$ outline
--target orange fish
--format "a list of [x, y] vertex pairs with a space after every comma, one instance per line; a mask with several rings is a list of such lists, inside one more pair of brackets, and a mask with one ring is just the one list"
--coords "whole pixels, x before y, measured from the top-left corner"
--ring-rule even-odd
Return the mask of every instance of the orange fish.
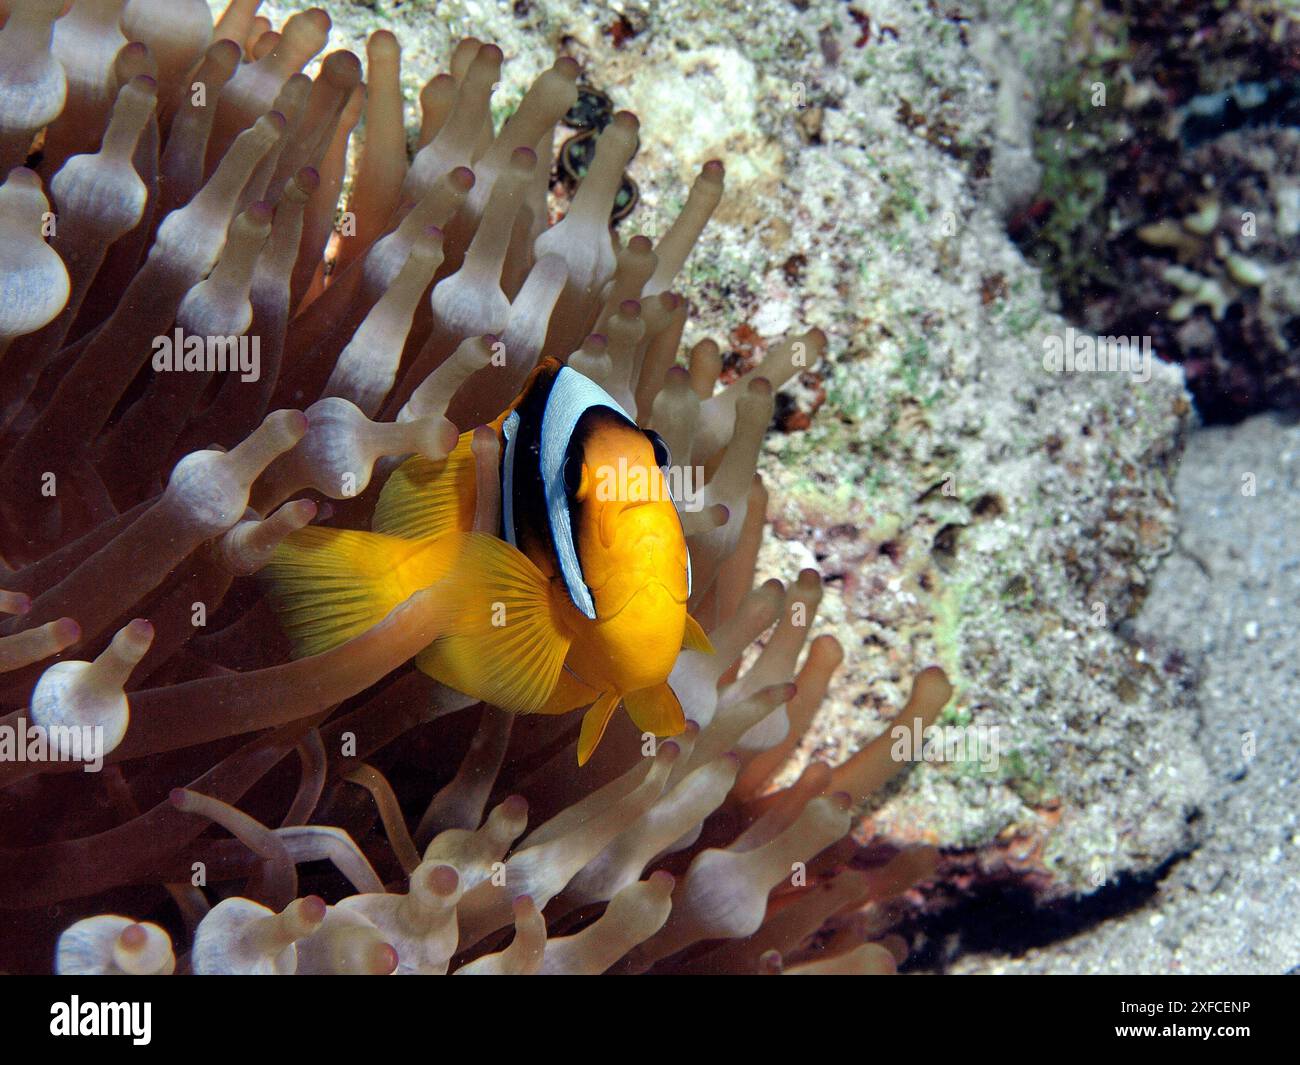
[[687, 613], [691, 567], [683, 529], [663, 471], [671, 461], [658, 434], [641, 429], [601, 387], [553, 359], [546, 359], [531, 375], [519, 397], [491, 425], [500, 443], [501, 526], [498, 537], [471, 531], [477, 495], [469, 432], [442, 462], [412, 457], [393, 473], [380, 495], [369, 532], [312, 527], [288, 536], [264, 572], [280, 619], [300, 655], [318, 654], [366, 630], [412, 594], [437, 582], [459, 606], [450, 627], [414, 659], [419, 669], [448, 686], [512, 712], [558, 714], [588, 705], [579, 736], [578, 763], [587, 762], [621, 702], [639, 729], [657, 736], [674, 736], [686, 727], [681, 705], [666, 680], [682, 647], [713, 652], [705, 633]]

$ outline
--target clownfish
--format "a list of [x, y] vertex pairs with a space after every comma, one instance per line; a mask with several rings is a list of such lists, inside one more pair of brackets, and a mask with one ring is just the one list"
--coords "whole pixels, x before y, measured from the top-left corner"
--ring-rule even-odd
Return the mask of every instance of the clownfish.
[[671, 460], [659, 435], [640, 428], [613, 398], [590, 379], [551, 358], [534, 369], [516, 400], [489, 426], [499, 438], [501, 521], [497, 536], [471, 531], [478, 497], [470, 431], [442, 461], [413, 456], [394, 471], [379, 496], [369, 532], [311, 526], [287, 536], [264, 571], [273, 606], [299, 657], [321, 653], [369, 628], [410, 595], [437, 582], [454, 605], [452, 622], [414, 661], [417, 668], [445, 685], [514, 713], [560, 714], [588, 705], [579, 734], [578, 764], [586, 764], [621, 702], [641, 731], [669, 737], [685, 730], [685, 714], [667, 679], [682, 647], [712, 653], [708, 638], [686, 610], [691, 586], [689, 547], [663, 471]]

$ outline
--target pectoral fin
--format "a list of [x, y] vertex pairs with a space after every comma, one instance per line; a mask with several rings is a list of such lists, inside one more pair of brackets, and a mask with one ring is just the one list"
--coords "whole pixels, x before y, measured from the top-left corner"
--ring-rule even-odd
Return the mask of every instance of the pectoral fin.
[[657, 736], [670, 736], [679, 734], [685, 730], [686, 723], [683, 711], [678, 698], [666, 682], [655, 686], [628, 693], [624, 697], [624, 704], [633, 721], [639, 729]]
[[585, 765], [602, 738], [620, 700], [620, 695], [616, 692], [604, 692], [585, 713], [581, 727], [577, 753], [579, 766]]
[[713, 646], [701, 626], [687, 613], [682, 648], [708, 654], [715, 654]]
[[494, 537], [479, 533], [453, 533], [443, 538], [454, 543], [443, 591], [458, 607], [449, 635], [440, 638], [416, 658], [418, 668], [446, 685], [512, 712], [529, 713], [543, 709], [554, 692], [572, 639], [555, 621], [549, 582], [531, 561], [517, 549]]

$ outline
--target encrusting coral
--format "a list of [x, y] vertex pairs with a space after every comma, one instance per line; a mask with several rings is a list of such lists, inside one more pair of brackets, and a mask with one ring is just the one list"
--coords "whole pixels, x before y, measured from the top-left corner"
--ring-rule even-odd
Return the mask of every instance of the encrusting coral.
[[[755, 466], [777, 388], [820, 356], [826, 340], [817, 329], [774, 346], [756, 370], [718, 391], [719, 348], [705, 341], [677, 362], [688, 307], [671, 286], [722, 194], [723, 165], [705, 164], [677, 220], [659, 240], [612, 238], [609, 222], [639, 127], [632, 113], [614, 114], [564, 218], [553, 224], [547, 198], [555, 127], [577, 99], [578, 64], [560, 57], [497, 130], [488, 105], [504, 57], [496, 46], [466, 39], [424, 91], [417, 153], [407, 165], [398, 40], [381, 30], [368, 41], [366, 63], [344, 50], [324, 56], [313, 79], [302, 71], [325, 47], [331, 21], [320, 8], [296, 14], [277, 32], [256, 17], [257, 0], [233, 0], [214, 27], [203, 0], [15, 1], [0, 32], [0, 338], [0, 611], [0, 724], [9, 744], [0, 768], [0, 965], [16, 971], [255, 973], [891, 972], [906, 949], [889, 932], [891, 901], [933, 870], [933, 852], [865, 853], [850, 836], [854, 810], [899, 769], [883, 736], [837, 767], [815, 762], [785, 788], [775, 779], [812, 720], [843, 652], [831, 636], [807, 640], [822, 588], [816, 572], [753, 586], [767, 500]], [[409, 665], [446, 617], [437, 585], [414, 594], [376, 625], [335, 648], [295, 661], [254, 578], [287, 535], [313, 522], [365, 528], [383, 483], [404, 455], [444, 460], [461, 432], [495, 417], [547, 355], [594, 379], [708, 480], [682, 519], [693, 561], [691, 608], [716, 652], [682, 651], [670, 679], [690, 721], [685, 734], [659, 741], [619, 719], [588, 766], [573, 772], [579, 715], [515, 717], [441, 686]], [[496, 437], [475, 433], [474, 529], [500, 528]], [[103, 751], [30, 759], [14, 736], [69, 737], [102, 727]], [[904, 715], [930, 723], [951, 694], [941, 671], [920, 671]], [[352, 132], [365, 130], [346, 211], [337, 215]]]

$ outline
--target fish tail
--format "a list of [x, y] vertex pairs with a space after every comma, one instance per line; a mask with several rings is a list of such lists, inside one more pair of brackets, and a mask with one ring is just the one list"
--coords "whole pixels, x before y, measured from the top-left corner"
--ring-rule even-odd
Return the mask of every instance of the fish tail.
[[337, 646], [372, 627], [414, 592], [444, 577], [448, 567], [447, 551], [440, 550], [437, 538], [418, 541], [369, 532], [309, 526], [288, 536], [262, 572], [273, 608], [298, 657], [312, 656]]

